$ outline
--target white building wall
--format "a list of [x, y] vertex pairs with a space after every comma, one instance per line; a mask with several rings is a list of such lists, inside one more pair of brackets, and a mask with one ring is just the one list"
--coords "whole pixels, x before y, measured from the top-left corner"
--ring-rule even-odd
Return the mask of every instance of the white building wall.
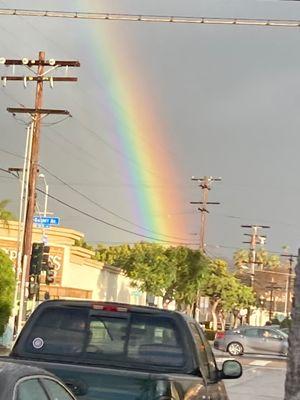
[[68, 268], [64, 269], [63, 278], [63, 286], [73, 288], [87, 290], [92, 291], [92, 298], [96, 300], [99, 298], [98, 292], [98, 288], [101, 274], [101, 269], [85, 265], [81, 265], [72, 263], [69, 263]]

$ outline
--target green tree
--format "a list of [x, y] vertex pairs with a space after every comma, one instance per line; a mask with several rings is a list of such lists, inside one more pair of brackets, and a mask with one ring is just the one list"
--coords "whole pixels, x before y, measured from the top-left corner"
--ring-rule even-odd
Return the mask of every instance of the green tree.
[[75, 240], [74, 246], [76, 246], [84, 248], [88, 250], [94, 250], [94, 247], [86, 242], [82, 237], [81, 239], [77, 240]]
[[13, 264], [6, 253], [0, 249], [0, 335], [2, 335], [4, 331], [6, 325], [11, 314], [13, 305], [14, 298], [15, 284], [15, 274], [13, 268]]
[[136, 244], [131, 247], [127, 245], [104, 248], [97, 249], [97, 257], [102, 261], [115, 266], [121, 268], [127, 276], [131, 279], [134, 286], [141, 290], [152, 294], [158, 296], [164, 297], [166, 289], [172, 282], [175, 276], [175, 269], [173, 268], [166, 255], [162, 245], [141, 242]]
[[14, 214], [7, 209], [7, 205], [11, 202], [9, 201], [11, 200], [5, 199], [1, 201], [0, 202], [0, 221], [4, 226], [8, 226], [8, 222], [11, 220], [15, 220], [15, 218]]
[[173, 299], [181, 306], [186, 305], [190, 305], [195, 301], [204, 271], [209, 262], [199, 251], [193, 250], [183, 246], [177, 247], [167, 247], [157, 244], [141, 242], [132, 246], [126, 245], [110, 247], [99, 245], [96, 251], [96, 256], [99, 260], [117, 267], [121, 268], [128, 277], [132, 280], [133, 284], [141, 290], [163, 298], [163, 302], [166, 307]]
[[213, 315], [213, 327], [215, 331], [217, 329], [218, 315], [219, 311], [223, 316], [223, 324], [227, 313], [229, 311], [246, 308], [253, 304], [255, 300], [252, 289], [240, 283], [240, 281], [233, 275], [228, 272], [228, 264], [223, 260], [217, 259], [211, 261], [210, 265], [202, 281], [201, 294], [210, 298], [212, 317]]
[[192, 306], [198, 295], [204, 275], [211, 261], [198, 250], [193, 250], [187, 247], [182, 246], [178, 247], [168, 247], [165, 252], [171, 264], [176, 272], [175, 278], [172, 283], [167, 289], [165, 295], [166, 300], [169, 301], [175, 300], [178, 306], [182, 309], [187, 306]]

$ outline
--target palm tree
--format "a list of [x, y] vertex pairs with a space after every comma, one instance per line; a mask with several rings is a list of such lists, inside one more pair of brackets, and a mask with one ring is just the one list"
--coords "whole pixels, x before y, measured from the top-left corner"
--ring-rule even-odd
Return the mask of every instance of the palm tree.
[[1, 223], [5, 226], [8, 226], [8, 222], [11, 220], [15, 220], [15, 217], [13, 213], [7, 209], [7, 205], [11, 202], [9, 201], [11, 200], [5, 199], [1, 201], [0, 202], [0, 219]]
[[[259, 248], [256, 252], [256, 261], [259, 262], [263, 269], [267, 268], [272, 270], [277, 268], [280, 267], [280, 259], [278, 255], [267, 252], [265, 249]], [[243, 269], [243, 266], [247, 265], [250, 262], [251, 258], [251, 254], [249, 250], [247, 249], [239, 249], [241, 250], [237, 250], [234, 254], [234, 261], [235, 267], [239, 270]]]

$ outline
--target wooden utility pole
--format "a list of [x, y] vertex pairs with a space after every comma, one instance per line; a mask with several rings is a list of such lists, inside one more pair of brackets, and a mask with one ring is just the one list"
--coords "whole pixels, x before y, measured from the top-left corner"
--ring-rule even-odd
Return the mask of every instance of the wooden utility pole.
[[[202, 190], [202, 201], [190, 202], [190, 204], [202, 205], [198, 209], [200, 212], [200, 238], [199, 247], [201, 252], [204, 253], [206, 252], [205, 245], [205, 241], [207, 217], [207, 213], [209, 213], [207, 206], [210, 205], [217, 205], [221, 203], [217, 202], [208, 202], [208, 194], [211, 189], [211, 183], [215, 181], [221, 181], [221, 178], [216, 178], [210, 177], [204, 176], [206, 177], [198, 178], [192, 177], [192, 181], [200, 182], [199, 186]], [[197, 296], [193, 305], [192, 314], [194, 319], [196, 316], [196, 310], [199, 305], [200, 298], [200, 294], [198, 290]]]
[[[28, 256], [30, 258], [32, 243], [32, 236], [33, 220], [35, 208], [36, 183], [38, 171], [39, 154], [40, 146], [40, 138], [41, 118], [41, 114], [37, 113], [34, 117], [32, 144], [30, 164], [28, 187], [28, 201], [26, 219], [25, 224], [25, 228], [23, 250], [23, 254]], [[42, 108], [43, 98], [43, 80], [39, 80], [36, 85], [35, 108], [36, 110], [40, 110]], [[37, 74], [39, 76], [43, 76], [44, 72], [45, 53], [41, 51], [39, 54], [39, 62]], [[27, 269], [26, 274], [27, 279], [29, 275], [29, 269]]]
[[245, 234], [246, 236], [250, 236], [250, 242], [242, 242], [250, 244], [250, 258], [246, 262], [250, 264], [251, 286], [253, 289], [254, 285], [255, 269], [255, 265], [260, 264], [262, 264], [256, 260], [256, 247], [258, 239], [259, 241], [264, 243], [266, 239], [266, 235], [259, 235], [258, 232], [260, 228], [262, 229], [266, 229], [270, 228], [270, 226], [262, 225], [241, 225], [242, 228], [251, 228], [253, 233], [249, 234]]
[[[57, 61], [53, 59], [46, 60], [44, 52], [40, 50], [38, 60], [25, 58], [17, 60], [0, 58], [0, 65], [13, 66], [13, 75], [2, 76], [1, 79], [4, 86], [10, 81], [22, 81], [25, 88], [30, 82], [36, 82], [36, 86], [35, 103], [34, 108], [8, 108], [7, 110], [14, 115], [18, 113], [25, 113], [31, 115], [31, 128], [32, 132], [30, 146], [31, 150], [29, 156], [27, 173], [29, 178], [26, 183], [28, 196], [26, 211], [23, 240], [22, 265], [22, 280], [26, 281], [28, 286], [29, 274], [29, 269], [32, 246], [32, 239], [33, 219], [35, 210], [36, 194], [36, 185], [38, 170], [40, 144], [41, 124], [42, 118], [50, 114], [65, 115], [69, 115], [69, 111], [63, 110], [42, 109], [44, 84], [49, 82], [50, 88], [53, 88], [55, 82], [73, 82], [77, 81], [77, 77], [67, 77], [49, 76], [49, 74], [65, 66], [67, 73], [68, 67], [80, 67], [79, 61]], [[31, 71], [30, 75], [22, 75], [18, 76], [14, 75], [14, 71], [15, 67], [24, 67]], [[21, 287], [20, 291], [21, 303], [24, 296], [25, 288]], [[22, 309], [23, 304], [20, 304], [21, 313]]]
[[201, 212], [200, 223], [200, 250], [205, 254], [205, 234], [206, 236], [207, 213], [209, 213], [207, 206], [210, 205], [219, 205], [219, 202], [212, 202], [208, 201], [208, 194], [211, 189], [211, 183], [215, 181], [221, 181], [221, 178], [215, 178], [206, 176], [201, 178], [192, 178], [192, 181], [200, 182], [199, 186], [202, 190], [202, 201], [195, 202], [190, 202], [191, 204], [202, 205], [197, 209]]
[[291, 310], [291, 300], [292, 284], [293, 264], [295, 258], [297, 261], [298, 256], [297, 255], [289, 254], [282, 254], [279, 256], [283, 257], [287, 257], [289, 262], [289, 268], [287, 281], [286, 300], [286, 316], [289, 317]]

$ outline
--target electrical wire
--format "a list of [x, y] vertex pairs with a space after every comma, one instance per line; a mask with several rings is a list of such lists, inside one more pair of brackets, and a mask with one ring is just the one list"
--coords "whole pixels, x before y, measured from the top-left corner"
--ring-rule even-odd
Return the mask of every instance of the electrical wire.
[[[50, 175], [59, 181], [64, 185], [84, 198], [99, 208], [112, 215], [130, 224], [150, 233], [151, 233], [164, 237], [176, 239], [185, 241], [189, 239], [179, 237], [156, 232], [137, 224], [136, 223], [125, 218], [111, 210], [108, 209], [86, 195], [56, 175], [51, 172], [48, 168], [40, 164], [39, 163], [39, 167], [45, 171]], [[0, 148], [0, 151], [7, 154], [12, 155], [16, 157], [24, 159], [25, 158], [15, 153]]]
[[123, 217], [115, 212], [108, 209], [86, 195], [68, 183], [58, 176], [54, 174], [47, 168], [39, 164], [40, 168], [42, 169], [50, 175], [62, 183], [71, 190], [87, 200], [91, 203], [95, 205], [99, 208], [123, 221], [128, 223], [138, 228], [148, 232], [151, 233], [161, 236], [176, 239], [184, 241], [188, 239], [175, 236], [163, 234], [149, 229], [135, 223], [130, 220]]
[[56, 18], [82, 20], [99, 20], [112, 21], [133, 22], [156, 23], [181, 24], [198, 24], [202, 25], [206, 24], [219, 25], [254, 26], [267, 27], [285, 27], [296, 28], [300, 27], [300, 21], [298, 20], [267, 19], [234, 18], [221, 18], [203, 17], [181, 16], [153, 15], [132, 14], [120, 13], [83, 12], [73, 11], [52, 11], [32, 9], [2, 9], [0, 11], [0, 15], [5, 16], [37, 17], [50, 18]]
[[[150, 236], [145, 235], [123, 228], [104, 220], [90, 214], [56, 197], [50, 194], [48, 194], [49, 197], [63, 205], [88, 217], [109, 226], [114, 227], [114, 228], [134, 235], [145, 238], [161, 242], [173, 244], [186, 245], [199, 245], [195, 242], [185, 243], [187, 242], [176, 242], [164, 240]], [[240, 250], [240, 247], [222, 245], [218, 245], [206, 244], [206, 247], [221, 248], [235, 250]], [[0, 171], [10, 174], [17, 178], [12, 172], [7, 170], [3, 168], [0, 168]], [[37, 191], [42, 192], [40, 193], [46, 194], [46, 192], [41, 189], [37, 188]], [[270, 253], [277, 254], [281, 254], [280, 252], [271, 250]], [[213, 255], [210, 249], [209, 252]], [[10, 153], [12, 152], [7, 152]]]
[[[98, 163], [99, 162], [99, 158], [95, 159], [97, 158], [94, 156], [81, 146], [77, 146], [74, 142], [71, 141], [66, 138], [52, 126], [53, 125], [57, 123], [53, 123], [50, 127], [45, 124], [47, 128], [51, 129], [53, 131], [62, 138], [63, 138], [63, 140], [77, 149], [80, 150], [80, 153], [85, 152], [88, 156], [90, 158], [94, 158], [97, 162]], [[2, 93], [13, 101], [17, 103], [21, 107], [25, 108], [25, 106], [21, 103], [12, 95], [8, 93], [2, 87]], [[89, 160], [82, 160], [84, 159], [80, 160], [86, 164], [84, 165], [90, 165], [91, 168], [94, 168], [99, 169], [99, 166], [98, 166], [91, 164]], [[48, 138], [48, 140], [55, 144], [57, 147], [57, 144], [53, 142], [53, 140]], [[68, 116], [64, 118], [69, 118], [69, 116]], [[77, 155], [76, 157], [78, 159], [79, 159]], [[63, 121], [58, 121], [61, 122]]]
[[72, 118], [72, 115], [70, 114], [65, 117], [57, 121], [49, 123], [42, 123], [42, 126], [51, 127], [61, 123], [70, 118]]
[[[77, 122], [77, 125], [80, 125], [84, 131], [85, 131], [91, 135], [112, 151], [117, 154], [124, 159], [135, 165], [136, 168], [140, 168], [140, 164], [133, 159], [127, 155], [122, 151], [116, 147], [114, 146], [106, 140], [96, 131], [90, 128], [80, 120], [76, 117], [72, 116], [72, 119]], [[17, 103], [22, 107], [26, 107], [21, 103], [13, 96], [9, 94], [4, 90], [2, 89], [3, 94], [7, 96], [11, 99]], [[159, 174], [155, 171], [151, 169], [148, 168], [144, 170], [153, 176], [157, 176], [161, 177], [161, 174]], [[43, 125], [51, 127], [61, 122], [70, 117], [71, 116], [66, 116], [68, 117], [65, 117], [60, 121], [48, 124], [47, 123], [43, 123]]]
[[[51, 194], [48, 194], [48, 198], [49, 197], [59, 203], [87, 217], [103, 224], [109, 226], [113, 228], [133, 235], [144, 238], [159, 242], [171, 244], [182, 245], [196, 245], [197, 243], [176, 242], [157, 238], [152, 236], [144, 235], [119, 226], [97, 217], [66, 202]], [[40, 193], [47, 194], [44, 190], [37, 188], [37, 191], [42, 192]]]
[[5, 154], [11, 155], [17, 158], [22, 159], [24, 160], [24, 156], [22, 156], [16, 153], [0, 148], [0, 152], [4, 153]]
[[[49, 169], [40, 164], [38, 165], [56, 179], [62, 183], [74, 192], [75, 192], [90, 202], [106, 212], [138, 228], [148, 232], [151, 233], [164, 237], [171, 238], [178, 240], [188, 240], [183, 238], [179, 237], [156, 232], [140, 225], [121, 216], [113, 211], [106, 208], [77, 189], [72, 186], [56, 175], [52, 173]], [[91, 132], [99, 138], [99, 136], [93, 131], [86, 127], [84, 128]], [[12, 96], [8, 96], [14, 99], [19, 105], [20, 103]], [[84, 126], [81, 122], [82, 121], [75, 119], [79, 122], [78, 123]], [[63, 119], [69, 118], [69, 116]], [[107, 145], [109, 144], [106, 141]], [[1, 152], [3, 150], [1, 149], [0, 149]]]
[[[112, 215], [130, 224], [148, 232], [153, 233], [160, 236], [176, 239], [184, 241], [188, 239], [179, 237], [156, 232], [140, 225], [136, 224], [136, 223], [125, 218], [111, 210], [108, 209], [86, 195], [53, 173], [46, 167], [39, 163], [39, 167], [45, 171], [50, 175], [59, 181], [64, 185], [84, 198], [99, 208]], [[24, 157], [12, 152], [0, 148], [0, 152], [2, 152], [19, 158], [24, 159]]]
[[[96, 137], [105, 145], [113, 151], [137, 166], [139, 168], [141, 167], [135, 160], [131, 158], [126, 154], [108, 142], [99, 135], [98, 132], [92, 130], [86, 126], [78, 119], [78, 123], [82, 125], [83, 129], [84, 129], [91, 134]], [[59, 43], [53, 40], [53, 38], [48, 36], [42, 31], [28, 21], [25, 21], [29, 26], [54, 44], [62, 49], [66, 52], [65, 48]], [[113, 97], [112, 100], [117, 106], [121, 111], [123, 113], [126, 111], [122, 105], [117, 101]], [[163, 148], [160, 146], [157, 148], [164, 153], [169, 152], [170, 154], [174, 154], [167, 148]], [[79, 87], [75, 85], [75, 90], [79, 90], [83, 93], [88, 95], [86, 91]], [[158, 176], [157, 172], [149, 169], [146, 169], [150, 174]], [[147, 139], [143, 137], [140, 139], [149, 145], [149, 141], [145, 140]], [[101, 90], [103, 90], [102, 84], [100, 85]], [[96, 83], [99, 86], [98, 80]], [[161, 179], [161, 172], [159, 175]], [[21, 20], [23, 18], [19, 17]], [[82, 105], [80, 104], [80, 105], [82, 109]], [[95, 83], [95, 81], [92, 82]]]
[[[165, 243], [183, 245], [194, 245], [197, 243], [178, 242], [161, 239], [155, 237], [142, 234], [139, 233], [119, 226], [102, 219], [97, 217], [74, 206], [48, 193], [48, 197], [49, 197], [63, 205], [69, 208], [98, 222], [100, 222], [106, 225], [133, 235], [152, 240]], [[10, 174], [12, 173], [8, 170], [1, 168], [0, 169], [2, 171]], [[36, 189], [36, 190], [46, 195], [46, 192], [39, 188]], [[48, 170], [44, 169], [48, 172], [49, 174]], [[11, 175], [15, 176], [14, 174]]]

